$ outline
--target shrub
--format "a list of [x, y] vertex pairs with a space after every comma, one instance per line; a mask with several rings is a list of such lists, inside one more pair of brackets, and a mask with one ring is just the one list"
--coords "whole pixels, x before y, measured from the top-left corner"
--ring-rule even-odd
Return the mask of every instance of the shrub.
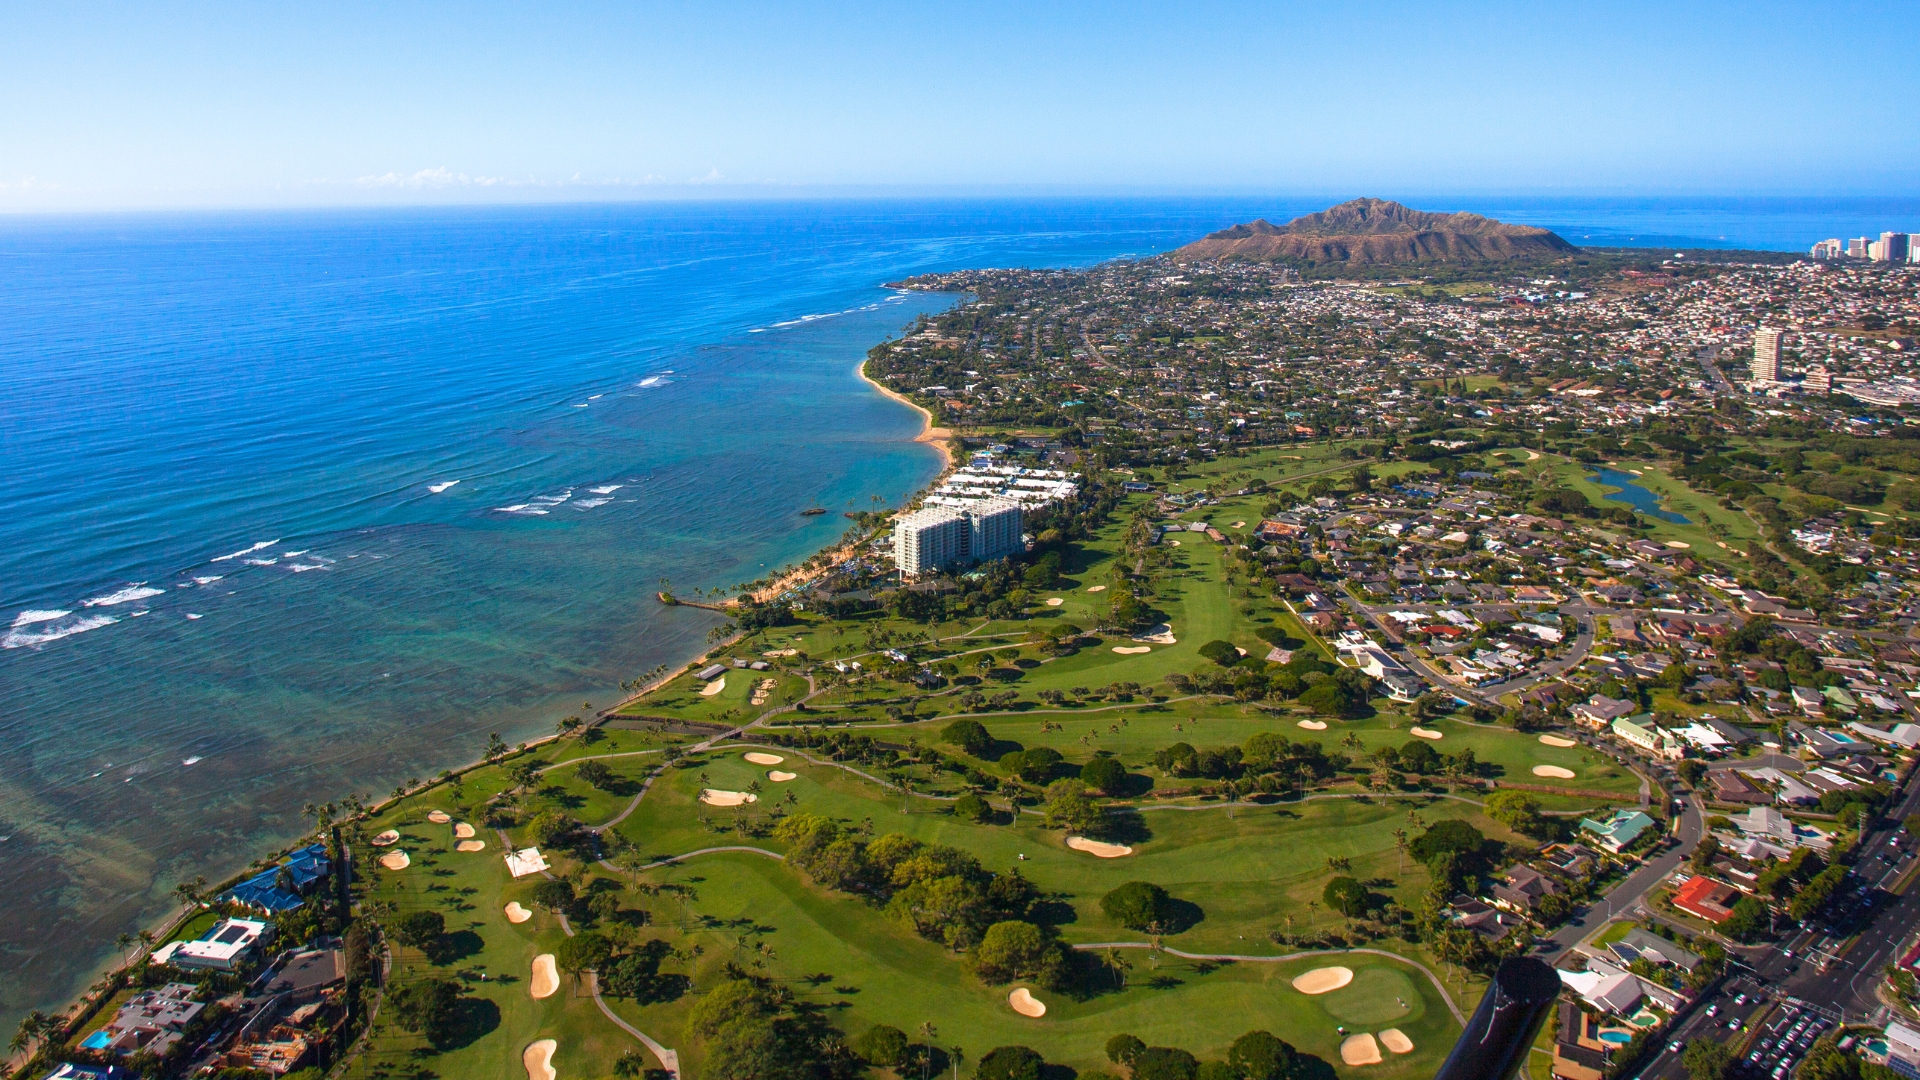
[[1100, 901], [1101, 908], [1109, 917], [1131, 929], [1145, 931], [1157, 924], [1165, 924], [1168, 920], [1171, 897], [1161, 886], [1143, 881], [1132, 881], [1124, 884], [1107, 893]]
[[981, 1080], [1040, 1080], [1045, 1062], [1041, 1055], [1028, 1047], [1014, 1045], [995, 1048], [982, 1057], [976, 1067], [976, 1076]]
[[877, 1066], [891, 1066], [899, 1063], [908, 1045], [908, 1037], [900, 1029], [887, 1025], [875, 1025], [864, 1034], [853, 1041], [851, 1047], [854, 1052], [871, 1064]]
[[439, 911], [419, 910], [405, 914], [395, 921], [393, 927], [395, 939], [404, 945], [417, 948], [424, 948], [436, 942], [445, 932], [445, 918]]
[[995, 741], [985, 726], [976, 720], [962, 719], [948, 724], [941, 732], [942, 740], [970, 754], [977, 756], [991, 749]]
[[1119, 795], [1125, 783], [1127, 774], [1125, 768], [1118, 759], [1106, 756], [1094, 758], [1080, 769], [1080, 780], [1110, 796]]

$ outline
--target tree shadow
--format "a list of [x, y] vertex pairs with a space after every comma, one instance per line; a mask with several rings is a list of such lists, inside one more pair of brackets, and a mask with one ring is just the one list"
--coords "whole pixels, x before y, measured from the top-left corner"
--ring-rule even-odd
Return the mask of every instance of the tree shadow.
[[472, 930], [459, 930], [442, 934], [422, 950], [429, 962], [437, 966], [449, 965], [479, 954], [484, 950], [484, 940]]
[[452, 1021], [434, 1042], [434, 1049], [443, 1052], [464, 1048], [497, 1029], [501, 1023], [500, 1007], [490, 999], [464, 996], [456, 999]]
[[1144, 842], [1152, 838], [1154, 834], [1143, 815], [1131, 809], [1123, 809], [1107, 813], [1103, 830], [1104, 837], [1110, 841], [1129, 845]]
[[1203, 921], [1205, 917], [1203, 909], [1196, 903], [1170, 896], [1163, 910], [1163, 925], [1167, 935], [1176, 935], [1182, 933]]
[[1031, 921], [1044, 926], [1055, 926], [1071, 924], [1077, 921], [1077, 912], [1073, 905], [1061, 899], [1047, 898], [1036, 902], [1029, 907], [1026, 917]]
[[1120, 786], [1121, 790], [1114, 793], [1114, 797], [1125, 798], [1136, 798], [1144, 795], [1154, 787], [1154, 778], [1143, 773], [1127, 773]]

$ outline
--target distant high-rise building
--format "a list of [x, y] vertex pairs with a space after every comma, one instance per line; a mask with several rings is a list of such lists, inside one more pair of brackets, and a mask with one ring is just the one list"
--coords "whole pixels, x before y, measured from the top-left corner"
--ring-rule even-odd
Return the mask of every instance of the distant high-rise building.
[[1847, 242], [1846, 253], [1849, 257], [1865, 259], [1869, 257], [1869, 247], [1872, 242], [1869, 237], [1859, 237], [1851, 239]]
[[1836, 238], [1832, 238], [1813, 244], [1810, 253], [1813, 258], [1821, 260], [1827, 260], [1838, 258], [1843, 252], [1844, 248], [1842, 242]]
[[1815, 365], [1805, 372], [1802, 390], [1807, 393], [1823, 395], [1830, 394], [1832, 389], [1832, 377], [1828, 369], [1823, 365]]
[[1877, 250], [1873, 256], [1875, 262], [1904, 263], [1909, 261], [1911, 242], [1909, 233], [1883, 232], [1875, 246]]
[[1780, 345], [1783, 334], [1780, 330], [1762, 327], [1755, 332], [1753, 344], [1753, 356], [1750, 368], [1751, 381], [1761, 383], [1774, 383], [1779, 381], [1780, 359]]
[[1013, 555], [1023, 550], [1023, 512], [1019, 503], [1008, 500], [991, 500], [965, 510], [948, 507], [929, 507], [901, 517], [895, 523], [894, 552], [897, 567], [904, 576], [913, 577]]

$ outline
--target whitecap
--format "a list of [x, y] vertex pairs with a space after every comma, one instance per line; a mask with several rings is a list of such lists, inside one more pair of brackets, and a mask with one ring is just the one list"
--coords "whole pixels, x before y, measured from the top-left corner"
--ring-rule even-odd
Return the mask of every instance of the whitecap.
[[261, 566], [272, 566], [277, 565], [279, 559], [248, 559], [243, 561], [246, 565]]
[[300, 573], [313, 570], [323, 570], [328, 568], [325, 564], [317, 562], [305, 564], [289, 563], [286, 568], [295, 573]]
[[205, 586], [221, 580], [223, 576], [217, 575], [211, 576], [198, 576], [193, 579], [194, 583], [201, 586]]
[[607, 504], [613, 500], [605, 498], [579, 500], [571, 505], [577, 510], [586, 510]]
[[529, 504], [516, 504], [508, 506], [493, 508], [497, 512], [530, 515], [543, 515], [548, 513], [548, 509], [534, 506]]
[[766, 328], [754, 328], [747, 331], [750, 333], [759, 333], [766, 332]]
[[191, 582], [182, 582], [176, 583], [175, 587], [183, 589], [192, 587]]
[[617, 484], [611, 484], [594, 487], [589, 489], [591, 493], [598, 495], [610, 495], [625, 485]]
[[0, 640], [0, 649], [12, 649], [26, 647], [35, 647], [64, 638], [116, 623], [121, 620], [115, 616], [96, 615], [86, 617], [64, 625], [37, 632], [13, 630]]
[[245, 549], [225, 555], [216, 557], [210, 560], [215, 562], [232, 560], [275, 545], [281, 542], [277, 539], [257, 543]]
[[641, 388], [652, 388], [664, 384], [669, 381], [662, 375], [656, 375], [645, 378], [636, 385]]
[[129, 616], [134, 618], [146, 616], [146, 615], [150, 614], [150, 609], [139, 609], [130, 612]]
[[589, 401], [597, 400], [605, 396], [604, 394], [597, 394], [589, 396]]
[[585, 408], [589, 407], [588, 403], [577, 403], [572, 406], [578, 408]]
[[189, 613], [184, 616], [188, 620], [198, 620], [204, 617], [202, 614], [196, 613]]
[[442, 493], [461, 482], [460, 480], [450, 480], [428, 485], [428, 490], [433, 493], [437, 494]]
[[308, 549], [293, 551], [283, 551], [280, 557], [287, 558], [294, 558], [306, 554]]
[[65, 610], [41, 610], [29, 609], [20, 612], [15, 618], [11, 625], [15, 628], [36, 623], [51, 621], [66, 617], [73, 612]]
[[196, 764], [204, 759], [200, 756], [192, 756], [182, 761], [182, 766], [191, 766]]
[[163, 594], [164, 590], [145, 586], [146, 582], [131, 582], [127, 587], [105, 595], [81, 601], [83, 607], [111, 606], [139, 600]]

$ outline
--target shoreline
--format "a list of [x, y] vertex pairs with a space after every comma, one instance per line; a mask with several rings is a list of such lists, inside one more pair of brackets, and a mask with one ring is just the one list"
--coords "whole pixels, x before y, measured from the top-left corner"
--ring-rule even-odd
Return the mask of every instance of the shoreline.
[[933, 426], [933, 419], [930, 411], [872, 378], [865, 371], [867, 360], [863, 359], [855, 368], [857, 376], [884, 396], [905, 405], [921, 415], [923, 426], [922, 431], [913, 441], [925, 443], [933, 447], [942, 457], [942, 472], [952, 469], [954, 463], [952, 449], [946, 444], [954, 435], [953, 430]]

